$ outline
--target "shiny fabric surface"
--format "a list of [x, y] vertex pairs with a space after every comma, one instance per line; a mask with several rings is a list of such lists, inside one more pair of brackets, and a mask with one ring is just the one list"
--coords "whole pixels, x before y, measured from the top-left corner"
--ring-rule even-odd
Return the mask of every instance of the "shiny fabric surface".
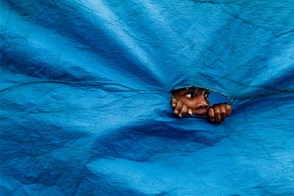
[[[53, 1], [31, 0], [1, 0], [0, 26], [1, 46], [1, 135], [0, 140], [1, 162], [0, 195], [294, 195], [294, 130], [293, 126], [294, 94], [294, 1], [272, 1], [184, 0], [159, 1], [153, 0], [71, 0]], [[233, 113], [223, 124], [215, 125], [202, 118], [175, 118], [170, 107], [170, 89], [193, 86], [205, 87], [229, 96], [232, 103]]]

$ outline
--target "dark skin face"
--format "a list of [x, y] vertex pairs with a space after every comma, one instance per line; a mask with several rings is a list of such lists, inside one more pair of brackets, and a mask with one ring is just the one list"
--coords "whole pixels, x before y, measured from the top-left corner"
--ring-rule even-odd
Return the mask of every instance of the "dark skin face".
[[210, 121], [216, 123], [223, 123], [224, 119], [231, 114], [231, 107], [228, 103], [224, 103], [216, 104], [211, 107], [210, 108], [209, 97], [210, 92], [206, 89], [202, 88], [190, 87], [192, 88], [185, 88], [179, 89], [172, 91], [173, 96], [172, 101], [172, 106], [174, 109], [174, 114], [181, 118], [182, 117], [188, 114], [191, 115], [193, 114], [198, 115], [207, 115]]

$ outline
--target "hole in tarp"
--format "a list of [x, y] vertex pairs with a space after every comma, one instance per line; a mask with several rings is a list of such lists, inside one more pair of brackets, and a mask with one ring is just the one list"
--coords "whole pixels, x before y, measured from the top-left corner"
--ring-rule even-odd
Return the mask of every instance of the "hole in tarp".
[[[192, 86], [192, 87], [179, 88], [171, 90], [172, 97], [173, 97], [177, 100], [179, 100], [190, 109], [186, 111], [191, 110], [191, 114], [193, 111], [193, 117], [195, 117], [206, 118], [208, 111], [209, 108], [214, 106], [215, 105], [224, 105], [224, 103], [230, 104], [231, 106], [231, 102], [230, 98], [223, 93], [217, 92], [213, 90], [208, 89], [201, 87]], [[186, 115], [184, 115], [188, 117], [192, 115]], [[176, 111], [175, 107], [173, 106], [175, 110], [173, 111]], [[173, 99], [172, 101], [172, 105], [173, 103]], [[189, 112], [185, 113], [189, 114]], [[175, 114], [178, 115], [178, 113]]]

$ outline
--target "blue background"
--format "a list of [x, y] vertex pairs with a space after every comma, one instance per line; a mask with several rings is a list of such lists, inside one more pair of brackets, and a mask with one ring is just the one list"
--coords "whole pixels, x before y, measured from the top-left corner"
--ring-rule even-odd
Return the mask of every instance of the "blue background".
[[[294, 195], [294, 131], [293, 127], [294, 69], [294, 1], [281, 1], [175, 0], [167, 1], [145, 0], [68, 0], [58, 1], [26, 0], [1, 0], [1, 18], [0, 22], [1, 44], [1, 184], [1, 195], [233, 195]], [[227, 95], [232, 100], [233, 114], [221, 125], [211, 124], [204, 119], [194, 118], [177, 119], [173, 116], [169, 98], [171, 89], [193, 85], [202, 86]]]

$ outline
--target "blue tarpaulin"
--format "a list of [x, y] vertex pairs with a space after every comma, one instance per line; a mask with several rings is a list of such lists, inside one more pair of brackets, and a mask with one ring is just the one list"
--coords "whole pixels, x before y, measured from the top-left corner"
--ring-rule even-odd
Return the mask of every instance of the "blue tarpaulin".
[[[294, 130], [293, 126], [294, 70], [294, 1], [285, 1], [176, 0], [167, 1], [145, 0], [69, 0], [51, 1], [33, 0], [1, 0], [0, 32], [1, 40], [1, 131], [0, 144], [1, 150], [0, 195], [182, 195], [294, 195]], [[232, 102], [233, 114], [218, 126], [200, 118], [175, 118], [170, 103], [170, 89], [193, 86], [205, 87], [228, 96]]]

